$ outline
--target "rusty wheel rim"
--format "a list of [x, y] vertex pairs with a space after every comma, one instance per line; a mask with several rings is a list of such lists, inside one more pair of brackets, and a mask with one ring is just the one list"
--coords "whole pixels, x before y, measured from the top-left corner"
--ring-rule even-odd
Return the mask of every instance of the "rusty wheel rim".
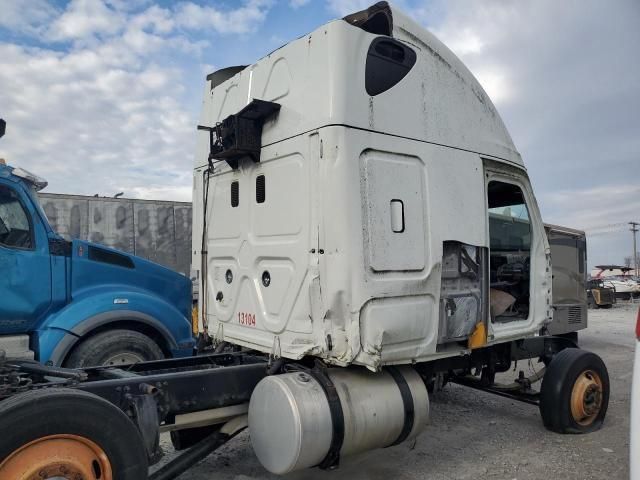
[[571, 410], [573, 418], [580, 426], [589, 426], [595, 421], [602, 407], [602, 401], [603, 385], [600, 376], [595, 372], [591, 370], [586, 370], [579, 375], [574, 384], [571, 397]]
[[102, 448], [92, 441], [82, 436], [65, 434], [42, 437], [27, 444], [10, 454], [0, 465], [0, 477], [15, 480], [43, 480], [47, 479], [88, 480], [113, 480], [113, 476], [110, 461]]

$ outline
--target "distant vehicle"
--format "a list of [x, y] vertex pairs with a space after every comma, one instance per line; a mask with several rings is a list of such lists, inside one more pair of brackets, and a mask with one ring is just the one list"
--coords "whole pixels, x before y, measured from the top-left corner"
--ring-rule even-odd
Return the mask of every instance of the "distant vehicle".
[[640, 285], [636, 282], [632, 280], [621, 277], [607, 277], [602, 280], [606, 286], [614, 289], [616, 297], [622, 299], [629, 299], [640, 295]]
[[577, 331], [587, 328], [587, 309], [588, 301], [586, 279], [587, 260], [586, 255], [586, 235], [584, 231], [545, 223], [545, 230], [551, 251], [552, 269], [552, 298], [553, 320], [547, 327], [547, 333], [554, 335], [564, 335], [577, 341]]
[[631, 480], [636, 480], [640, 479], [640, 391], [640, 308], [639, 308], [636, 321], [636, 342], [635, 359], [633, 373], [631, 405], [631, 425], [630, 430], [631, 434], [630, 445], [630, 458], [631, 462], [630, 469], [630, 476]]
[[189, 356], [193, 353], [194, 343], [191, 318], [191, 281], [183, 275], [135, 256], [82, 240], [67, 241], [54, 232], [38, 200], [37, 191], [47, 186], [45, 181], [23, 169], [10, 167], [0, 161], [0, 310], [0, 347], [10, 358], [32, 358], [51, 365], [75, 367], [110, 364], [125, 364], [171, 357]]
[[586, 294], [587, 292], [587, 300], [589, 308], [611, 308], [615, 301], [615, 289], [612, 287], [606, 286], [603, 280], [597, 279], [590, 279], [587, 283]]
[[592, 272], [592, 277], [603, 280], [606, 286], [614, 288], [615, 292], [617, 298], [624, 299], [640, 296], [640, 285], [630, 273], [634, 270], [630, 267], [615, 265], [598, 265]]

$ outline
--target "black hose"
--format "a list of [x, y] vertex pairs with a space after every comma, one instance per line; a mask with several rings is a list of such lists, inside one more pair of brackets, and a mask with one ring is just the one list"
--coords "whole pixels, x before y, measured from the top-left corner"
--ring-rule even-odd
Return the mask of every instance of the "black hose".
[[148, 480], [173, 480], [197, 463], [205, 458], [211, 453], [223, 445], [232, 438], [239, 432], [229, 435], [216, 431], [199, 442], [179, 456], [165, 465], [150, 476]]

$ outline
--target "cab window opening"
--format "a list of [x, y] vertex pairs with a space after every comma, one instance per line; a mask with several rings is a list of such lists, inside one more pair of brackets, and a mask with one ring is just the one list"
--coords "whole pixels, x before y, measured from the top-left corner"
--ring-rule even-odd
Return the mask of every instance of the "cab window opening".
[[0, 185], [0, 245], [11, 248], [22, 249], [33, 249], [33, 238], [31, 224], [29, 216], [26, 210], [22, 204], [17, 194], [13, 189]]
[[488, 208], [490, 243], [490, 284], [491, 318], [497, 322], [528, 319], [530, 300], [530, 263], [532, 236], [529, 212], [522, 189], [514, 184], [498, 181], [491, 181], [488, 185]]

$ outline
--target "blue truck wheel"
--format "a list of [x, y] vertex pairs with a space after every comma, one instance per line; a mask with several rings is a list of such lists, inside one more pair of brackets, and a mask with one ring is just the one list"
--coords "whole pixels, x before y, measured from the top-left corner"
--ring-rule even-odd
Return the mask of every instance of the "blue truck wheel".
[[74, 348], [63, 366], [70, 368], [82, 368], [91, 366], [120, 365], [128, 364], [161, 359], [165, 356], [157, 343], [147, 336], [139, 332], [131, 330], [118, 329], [105, 331], [81, 340], [78, 346]]

